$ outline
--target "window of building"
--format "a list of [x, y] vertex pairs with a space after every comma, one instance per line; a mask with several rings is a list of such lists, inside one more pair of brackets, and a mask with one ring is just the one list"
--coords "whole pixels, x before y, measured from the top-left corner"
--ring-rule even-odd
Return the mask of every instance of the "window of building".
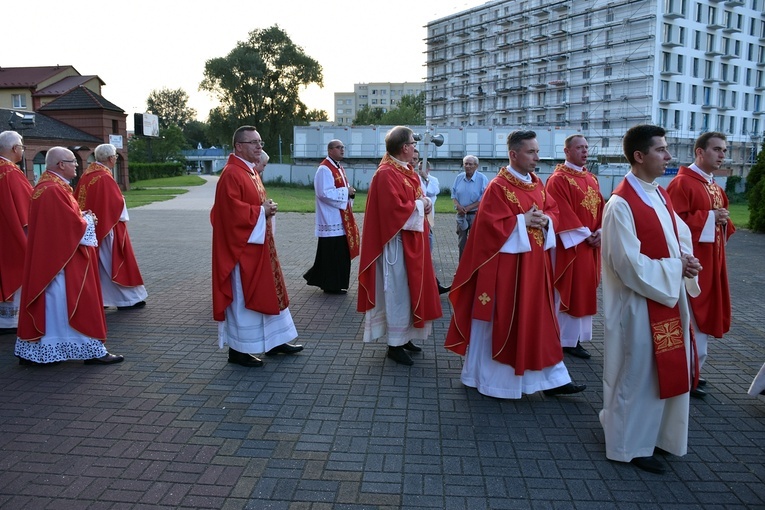
[[606, 14], [606, 22], [613, 22], [614, 20], [614, 9], [612, 8], [608, 8]]
[[725, 90], [721, 90], [719, 91], [718, 92], [718, 106], [720, 107], [724, 107], [726, 106], [727, 96], [727, 91]]
[[748, 68], [746, 70], [745, 81], [745, 85], [747, 86], [751, 86], [752, 70]]
[[606, 119], [605, 118], [602, 122], [602, 129], [610, 129], [610, 120]]
[[752, 128], [751, 132], [752, 134], [759, 135], [760, 131], [759, 130], [759, 119], [752, 119]]
[[753, 111], [757, 112], [761, 111], [761, 95], [755, 95], [753, 96], [754, 100], [754, 106]]
[[683, 73], [684, 67], [684, 56], [682, 55], [677, 55], [677, 72], [681, 74]]
[[743, 108], [746, 112], [747, 111], [749, 110], [750, 100], [750, 95], [749, 93], [745, 93], [744, 95], [743, 102]]
[[734, 116], [730, 116], [729, 119], [728, 133], [733, 134], [735, 133], [735, 118]]
[[701, 32], [699, 31], [694, 31], [694, 36], [693, 49], [698, 50], [702, 49], [701, 48]]
[[714, 69], [713, 62], [709, 60], [705, 60], [705, 73], [704, 75], [705, 79], [709, 80], [713, 79], [713, 75], [714, 75], [713, 71]]
[[739, 68], [737, 65], [733, 65], [732, 68], [732, 82], [736, 84], [738, 84], [739, 80]]
[[26, 94], [12, 94], [12, 102], [13, 108], [23, 109], [27, 108], [26, 98]]
[[705, 106], [711, 106], [711, 88], [706, 86], [704, 87], [703, 88], [703, 103], [701, 103]]
[[717, 11], [716, 7], [712, 6], [708, 6], [708, 16], [707, 25], [711, 25], [715, 24], [717, 15]]
[[583, 86], [582, 91], [582, 102], [585, 103], [589, 103], [589, 86]]
[[699, 59], [694, 57], [693, 61], [692, 70], [692, 74], [694, 78], [698, 78], [699, 76]]
[[703, 4], [700, 2], [696, 2], [695, 5], [694, 20], [699, 23], [703, 22]]
[[590, 12], [586, 12], [588, 13], [585, 13], [584, 22], [584, 26], [587, 27], [591, 27], [592, 23], [592, 15]]
[[607, 83], [604, 86], [604, 95], [603, 99], [607, 101], [611, 100], [612, 92], [612, 88], [611, 84]]
[[381, 99], [380, 102], [380, 104], [387, 104], [387, 100], [385, 99]]
[[737, 106], [737, 101], [738, 97], [737, 95], [737, 91], [731, 91], [731, 95], [730, 106], [735, 109]]
[[337, 102], [338, 106], [339, 105], [343, 104], [343, 100], [342, 99], [338, 99]]
[[722, 63], [720, 67], [720, 77], [723, 82], [727, 82], [728, 81], [729, 73], [729, 65], [725, 63]]
[[601, 146], [604, 148], [608, 148], [610, 145], [610, 143], [609, 138], [605, 137], [607, 138], [602, 138], [601, 142]]
[[702, 119], [701, 130], [705, 131], [709, 131], [709, 127], [710, 115], [706, 113], [702, 113]]
[[612, 67], [610, 64], [606, 64], [604, 67], [604, 76], [608, 76], [607, 77], [612, 75]]
[[542, 124], [546, 123], [546, 116], [543, 114], [539, 114], [538, 116], [537, 114], [536, 120], [538, 124]]
[[660, 85], [660, 100], [666, 100], [668, 99], [669, 89], [669, 82], [665, 80], [661, 80]]
[[658, 125], [662, 127], [667, 127], [667, 124], [668, 110], [663, 108], [660, 108], [659, 110]]
[[696, 127], [696, 113], [692, 111], [689, 115], [689, 130], [694, 131], [695, 131]]
[[673, 117], [673, 129], [680, 129], [681, 127], [681, 111], [679, 110], [674, 110]]
[[697, 85], [692, 85], [691, 88], [691, 104], [695, 104], [694, 105], [698, 104], [697, 101], [698, 100], [697, 96], [697, 92], [698, 88]]
[[713, 34], [707, 34], [706, 41], [706, 52], [711, 53], [715, 51], [715, 35]]
[[748, 132], [748, 119], [747, 117], [743, 117], [742, 120], [742, 130], [741, 134], [744, 135], [750, 134]]
[[717, 129], [720, 131], [724, 131], [725, 127], [725, 116], [723, 115], [718, 115], [717, 118]]

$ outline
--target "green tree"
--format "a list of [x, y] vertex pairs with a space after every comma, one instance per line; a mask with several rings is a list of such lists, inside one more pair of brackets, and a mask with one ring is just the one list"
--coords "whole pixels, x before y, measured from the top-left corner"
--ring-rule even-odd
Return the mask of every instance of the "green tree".
[[309, 111], [299, 97], [300, 90], [312, 84], [323, 86], [322, 67], [317, 61], [307, 55], [302, 48], [293, 43], [286, 32], [276, 25], [269, 28], [253, 30], [246, 41], [240, 41], [227, 56], [210, 59], [205, 64], [204, 77], [199, 89], [208, 91], [217, 97], [220, 105], [209, 112], [210, 135], [220, 144], [230, 144], [231, 137], [236, 128], [242, 125], [254, 125], [269, 148], [276, 147], [280, 135], [287, 148], [292, 142], [294, 125], [306, 124], [309, 119]]
[[201, 144], [203, 148], [208, 148], [214, 144], [209, 136], [209, 128], [208, 124], [197, 120], [192, 120], [183, 126], [183, 134], [186, 140], [186, 148], [191, 149], [196, 149]]
[[186, 140], [180, 128], [176, 125], [171, 125], [166, 128], [160, 128], [159, 133], [160, 136], [156, 138], [138, 137], [131, 138], [128, 143], [128, 151], [129, 161], [139, 163], [179, 161], [186, 161], [181, 152], [186, 146]]
[[366, 125], [377, 125], [382, 124], [381, 121], [383, 114], [382, 110], [378, 108], [372, 108], [368, 105], [365, 105], [357, 110], [355, 119], [352, 124], [361, 126]]
[[397, 107], [390, 110], [382, 116], [381, 124], [388, 125], [425, 125], [425, 93], [423, 92], [416, 96], [408, 95], [402, 97]]
[[753, 231], [760, 232], [765, 232], [765, 150], [761, 150], [757, 157], [755, 164], [751, 167], [746, 179], [746, 195], [748, 199], [748, 205], [750, 213], [749, 226]]
[[147, 99], [147, 110], [159, 117], [159, 124], [160, 128], [166, 128], [172, 125], [177, 126], [182, 129], [186, 124], [196, 118], [196, 110], [188, 106], [189, 95], [182, 88], [174, 89], [163, 88], [159, 90], [153, 90]]

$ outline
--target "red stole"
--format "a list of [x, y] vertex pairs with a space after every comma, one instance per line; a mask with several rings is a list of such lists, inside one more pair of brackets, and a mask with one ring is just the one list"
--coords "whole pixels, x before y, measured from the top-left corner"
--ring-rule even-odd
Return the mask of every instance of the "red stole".
[[24, 269], [18, 328], [18, 339], [29, 341], [38, 340], [46, 334], [45, 290], [61, 270], [65, 271], [66, 294], [70, 327], [83, 334], [102, 341], [106, 340], [106, 323], [103, 311], [102, 297], [98, 273], [98, 257], [96, 248], [79, 244], [87, 225], [72, 194], [72, 188], [58, 176], [46, 171], [41, 177], [33, 192], [30, 210], [28, 246]]
[[[685, 352], [683, 327], [678, 303], [672, 308], [646, 298], [658, 376], [661, 399], [670, 398], [689, 392], [689, 369]], [[631, 208], [637, 236], [641, 241], [641, 254], [655, 260], [670, 257], [669, 249], [660, 220], [653, 208], [645, 203], [625, 178], [613, 192], [625, 200]], [[673, 223], [675, 235], [677, 238], [677, 228], [671, 199], [665, 190], [660, 187], [658, 189], [665, 202]], [[698, 382], [696, 373], [694, 385]]]
[[0, 301], [9, 301], [21, 285], [27, 242], [27, 235], [24, 228], [28, 225], [29, 210], [33, 187], [18, 166], [7, 160], [0, 158], [0, 247]]
[[458, 266], [449, 298], [454, 308], [444, 347], [464, 356], [471, 340], [470, 331], [472, 319], [492, 321], [492, 357], [495, 361], [512, 366], [518, 376], [529, 370], [539, 370], [554, 365], [563, 359], [559, 330], [554, 308], [553, 274], [549, 251], [544, 250], [544, 234], [539, 228], [526, 228], [532, 251], [516, 254], [499, 252], [516, 227], [517, 217], [535, 206], [551, 218], [554, 225], [558, 218], [558, 210], [554, 199], [546, 193], [540, 179], [532, 173], [532, 183], [522, 182], [503, 168], [489, 184], [483, 195], [465, 250]]
[[247, 243], [261, 213], [261, 206], [266, 200], [266, 191], [257, 173], [251, 170], [240, 158], [231, 153], [217, 185], [214, 204], [210, 214], [213, 230], [212, 253], [212, 271], [213, 313], [215, 321], [225, 321], [225, 310], [233, 301], [231, 276], [235, 266], [239, 264], [245, 304], [248, 309], [270, 315], [277, 315], [289, 306], [289, 299], [283, 275], [276, 251], [271, 223], [267, 220], [265, 242], [261, 245]]
[[[351, 204], [349, 199], [346, 208], [340, 210], [343, 225], [345, 232], [351, 260], [358, 256], [360, 251], [360, 241], [359, 230], [354, 217]], [[344, 170], [340, 165], [336, 166], [332, 160], [325, 158], [321, 164], [328, 168], [332, 174], [336, 188], [346, 188], [348, 185], [347, 177]]]
[[384, 246], [400, 232], [404, 253], [414, 327], [425, 327], [425, 322], [440, 318], [442, 313], [428, 241], [429, 226], [425, 220], [423, 233], [401, 229], [415, 209], [415, 201], [423, 196], [418, 174], [410, 166], [404, 167], [395, 161], [390, 155], [385, 154], [371, 181], [367, 200], [360, 259], [357, 310], [363, 313], [375, 307], [376, 272], [375, 265], [378, 258], [382, 255]]
[[80, 207], [84, 211], [91, 210], [96, 214], [98, 221], [96, 228], [96, 233], [99, 245], [112, 230], [114, 234], [112, 253], [112, 267], [111, 278], [113, 282], [126, 287], [132, 287], [143, 285], [143, 281], [130, 240], [125, 223], [120, 220], [125, 205], [123, 196], [109, 169], [103, 165], [94, 162], [90, 164], [81, 177], [74, 192]]

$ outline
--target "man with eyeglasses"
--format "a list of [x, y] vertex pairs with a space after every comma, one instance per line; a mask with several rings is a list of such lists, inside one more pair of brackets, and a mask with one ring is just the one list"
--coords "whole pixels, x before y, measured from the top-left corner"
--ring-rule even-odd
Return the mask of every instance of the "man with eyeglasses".
[[129, 218], [124, 197], [112, 174], [118, 158], [115, 146], [109, 144], [101, 144], [94, 149], [95, 159], [82, 174], [75, 189], [75, 196], [82, 210], [93, 212], [99, 220], [96, 229], [99, 257], [99, 271], [104, 307], [116, 306], [120, 311], [144, 308], [147, 294], [135, 256], [127, 229]]
[[28, 245], [23, 274], [18, 330], [15, 352], [21, 365], [49, 364], [67, 360], [84, 360], [85, 364], [109, 364], [123, 362], [123, 356], [110, 354], [104, 346], [107, 332], [98, 273], [98, 260], [96, 230], [97, 217], [90, 212], [83, 212], [74, 197], [69, 182], [76, 176], [77, 160], [71, 151], [63, 147], [53, 147], [47, 152], [45, 160], [46, 168], [34, 189], [29, 214]]
[[315, 234], [318, 239], [318, 244], [314, 264], [303, 276], [309, 286], [319, 287], [327, 294], [345, 294], [349, 286], [351, 262], [359, 253], [360, 245], [359, 233], [352, 208], [356, 190], [349, 182], [345, 171], [340, 162], [344, 159], [345, 148], [342, 141], [335, 139], [328, 143], [328, 154], [316, 171], [314, 182], [316, 210], [315, 217]]
[[277, 212], [277, 204], [268, 198], [256, 166], [260, 160], [264, 143], [253, 126], [242, 126], [235, 131], [232, 142], [234, 153], [230, 155], [217, 183], [211, 217], [213, 233], [212, 246], [212, 269], [213, 317], [218, 323], [218, 344], [221, 349], [228, 345], [228, 362], [247, 367], [263, 366], [263, 361], [254, 353], [279, 354], [294, 354], [303, 350], [303, 346], [287, 343], [298, 337], [290, 312], [286, 285], [277, 254], [273, 231], [274, 216]]
[[387, 335], [387, 357], [400, 364], [412, 365], [413, 361], [408, 352], [419, 352], [423, 349], [412, 341], [427, 339], [432, 327], [432, 321], [440, 317], [442, 313], [428, 242], [429, 225], [425, 218], [432, 209], [432, 202], [423, 193], [418, 174], [410, 162], [416, 145], [412, 130], [402, 125], [390, 129], [385, 138], [386, 152], [370, 183], [364, 220], [359, 273], [359, 288], [357, 310], [364, 314], [364, 342], [370, 342]]
[[22, 160], [24, 147], [21, 135], [14, 131], [5, 131], [0, 134], [0, 244], [2, 248], [0, 252], [0, 334], [14, 333], [17, 326], [22, 275], [27, 244], [27, 236], [28, 214], [33, 187], [17, 164]]

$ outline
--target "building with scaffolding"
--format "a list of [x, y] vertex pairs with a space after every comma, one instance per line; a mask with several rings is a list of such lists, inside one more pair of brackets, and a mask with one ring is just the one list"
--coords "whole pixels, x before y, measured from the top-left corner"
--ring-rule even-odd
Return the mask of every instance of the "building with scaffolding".
[[671, 152], [680, 165], [693, 162], [693, 142], [703, 131], [723, 131], [728, 137], [729, 151], [725, 166], [727, 175], [746, 175], [762, 140], [765, 80], [765, 0], [577, 0], [499, 0], [427, 23], [427, 71], [426, 116], [429, 126], [509, 126], [534, 129], [563, 128], [581, 132], [588, 138], [592, 155], [603, 165], [623, 166], [621, 140], [628, 127], [641, 123], [653, 123], [667, 128]]

